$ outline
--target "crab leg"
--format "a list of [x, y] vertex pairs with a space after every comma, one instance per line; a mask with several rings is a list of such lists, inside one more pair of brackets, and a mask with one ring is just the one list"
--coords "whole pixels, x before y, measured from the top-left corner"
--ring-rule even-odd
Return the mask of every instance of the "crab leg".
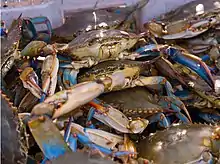
[[47, 43], [43, 41], [38, 41], [34, 40], [36, 41], [32, 41], [28, 44], [26, 46], [21, 52], [20, 54], [22, 58], [28, 58], [32, 57], [45, 56], [53, 54], [57, 54], [55, 53], [57, 52], [54, 46], [52, 45], [47, 45]]
[[139, 56], [139, 57], [150, 56], [159, 56], [160, 54], [160, 50], [168, 47], [168, 45], [156, 44], [148, 44], [150, 45], [146, 45], [137, 49], [135, 52], [140, 55]]
[[21, 79], [24, 86], [26, 88], [30, 90], [30, 92], [38, 98], [40, 99], [43, 92], [41, 88], [38, 85], [38, 77], [34, 71], [33, 68], [29, 67], [28, 67], [24, 69], [20, 76], [20, 80]]
[[90, 81], [82, 83], [75, 85], [71, 88], [66, 90], [63, 90], [47, 98], [44, 102], [50, 104], [56, 104], [54, 105], [62, 104], [54, 113], [53, 118], [56, 118], [61, 116], [70, 112], [76, 108], [81, 105], [83, 105], [91, 101], [95, 98], [97, 97], [104, 92], [105, 86], [107, 86], [111, 85], [111, 87], [113, 87], [121, 85], [125, 83], [125, 79], [122, 73], [116, 73], [107, 79], [99, 80], [96, 82], [92, 82]]
[[24, 111], [29, 112], [38, 102], [38, 98], [34, 96], [31, 92], [28, 92], [22, 99], [19, 103], [18, 106], [19, 111]]
[[93, 149], [95, 149], [101, 152], [102, 153], [109, 155], [113, 155], [118, 156], [127, 155], [136, 153], [137, 152], [127, 151], [118, 151], [114, 153], [113, 150], [117, 148], [115, 146], [118, 144], [123, 144], [124, 142], [122, 137], [117, 135], [112, 134], [101, 130], [95, 129], [85, 128], [81, 126], [78, 124], [72, 123], [71, 126], [71, 131], [74, 135], [72, 136], [75, 136], [75, 140], [80, 140], [78, 141], [85, 145], [86, 145]]
[[88, 113], [87, 119], [87, 123], [86, 123], [89, 128], [95, 128], [95, 127], [92, 123], [92, 119], [95, 113], [96, 108], [92, 107], [91, 107]]
[[[177, 99], [179, 98], [176, 97], [162, 96], [159, 101], [158, 104], [165, 108], [172, 108], [170, 109], [174, 110], [175, 114], [179, 119], [185, 123], [193, 122], [192, 121], [188, 111], [185, 106], [183, 102]], [[184, 115], [181, 113], [181, 109], [184, 110], [184, 111], [188, 117], [188, 118]]]
[[77, 131], [81, 131], [79, 132], [86, 136], [87, 136], [90, 141], [98, 145], [109, 149], [113, 149], [118, 143], [123, 143], [123, 137], [106, 132], [102, 130], [86, 128], [84, 128], [81, 126], [75, 123], [72, 123], [71, 126], [72, 132]]
[[58, 92], [52, 96], [48, 97], [45, 101], [36, 105], [32, 110], [31, 114], [39, 116], [40, 115], [46, 115], [44, 114], [51, 116], [53, 120], [54, 119], [66, 114], [72, 111], [78, 107], [85, 104], [89, 102], [104, 92], [104, 86], [95, 82], [86, 82], [75, 85], [74, 87], [73, 87], [67, 90], [63, 90], [59, 92]]
[[[53, 95], [55, 91], [57, 82], [57, 76], [59, 64], [59, 62], [56, 56], [57, 55], [48, 55], [45, 59], [43, 63], [41, 72], [42, 78], [42, 88], [43, 92], [44, 92], [49, 96]], [[42, 95], [41, 100], [41, 102], [45, 99], [45, 95]]]
[[164, 70], [160, 72], [164, 75], [162, 76], [168, 77], [172, 79], [177, 79], [182, 85], [187, 86], [186, 82], [184, 80], [183, 76], [181, 76], [181, 74], [176, 71], [173, 65], [170, 61], [165, 59], [165, 58], [162, 57], [156, 61], [154, 65], [155, 65], [158, 70]]
[[[173, 89], [171, 85], [166, 79], [166, 78], [159, 76], [149, 77], [145, 77], [141, 76], [137, 79], [132, 81], [131, 84], [132, 87], [139, 86], [144, 86], [148, 87], [154, 85], [160, 85], [157, 87], [160, 87], [162, 85], [164, 85], [167, 93], [167, 97], [169, 98], [165, 99], [165, 101], [161, 100], [159, 101], [160, 105], [167, 107], [167, 106], [171, 105], [170, 107], [175, 111], [179, 113], [181, 110], [182, 108], [187, 115], [188, 116], [189, 120], [184, 118], [184, 120], [183, 121], [188, 123], [189, 121], [190, 119], [191, 122], [191, 118], [188, 111], [185, 106], [183, 102], [177, 98], [174, 94]], [[172, 101], [170, 100], [171, 98], [172, 100]], [[182, 118], [181, 116], [180, 120]]]
[[164, 51], [166, 51], [165, 53], [169, 55], [174, 61], [179, 63], [183, 65], [188, 67], [194, 71], [204, 80], [208, 83], [210, 87], [214, 88], [214, 81], [210, 71], [206, 64], [198, 57], [191, 54], [184, 53], [174, 48], [170, 48], [172, 47], [169, 48]]

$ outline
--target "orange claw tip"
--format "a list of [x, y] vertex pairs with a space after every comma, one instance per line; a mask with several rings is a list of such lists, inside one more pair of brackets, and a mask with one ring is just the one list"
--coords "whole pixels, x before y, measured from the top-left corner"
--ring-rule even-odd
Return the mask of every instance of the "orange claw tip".
[[88, 104], [90, 105], [98, 110], [105, 111], [104, 107], [103, 106], [92, 101], [91, 100]]

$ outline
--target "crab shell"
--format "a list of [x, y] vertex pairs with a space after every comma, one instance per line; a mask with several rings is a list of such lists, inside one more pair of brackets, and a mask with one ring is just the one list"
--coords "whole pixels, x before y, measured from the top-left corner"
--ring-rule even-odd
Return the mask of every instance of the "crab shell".
[[[159, 131], [145, 139], [141, 141], [138, 145], [138, 151], [140, 157], [145, 158], [158, 164], [167, 163], [167, 164], [186, 163], [199, 159], [203, 154], [203, 156], [210, 155], [204, 150], [208, 150], [212, 153], [216, 153], [217, 157], [220, 150], [219, 145], [220, 140], [219, 139], [219, 133], [212, 133], [216, 131], [214, 126], [209, 125], [195, 124], [189, 125], [177, 125], [163, 131]], [[215, 142], [214, 147], [212, 144]], [[208, 156], [208, 160], [209, 158], [211, 156]]]
[[[192, 16], [203, 16], [203, 15], [207, 16], [207, 13], [211, 13], [216, 10], [217, 10], [216, 2], [219, 2], [216, 0], [208, 0], [210, 1], [204, 0], [196, 0], [191, 2], [190, 2], [186, 4], [182, 5], [174, 10], [171, 11], [162, 15], [161, 15], [159, 19], [164, 22], [172, 22], [184, 19], [186, 19]], [[204, 7], [205, 11], [204, 11], [205, 13], [201, 15], [196, 14], [196, 7], [202, 4]]]
[[[78, 82], [82, 82], [89, 81], [98, 80], [104, 78], [109, 77], [115, 73], [120, 72], [122, 72], [123, 76], [125, 76], [125, 78], [134, 79], [138, 78], [138, 76], [142, 73], [150, 74], [150, 67], [151, 67], [149, 63], [139, 61], [125, 60], [116, 61], [112, 60], [113, 61], [108, 61], [102, 62], [95, 66], [91, 68], [87, 71], [81, 71], [78, 76]], [[124, 87], [119, 86], [121, 87], [116, 87], [112, 89], [114, 90], [120, 90]], [[106, 92], [110, 91], [108, 90], [104, 91]]]
[[37, 41], [32, 41], [28, 44], [25, 47], [21, 52], [21, 57], [37, 57], [41, 55], [42, 56], [46, 56], [50, 54], [54, 54], [55, 52], [55, 50], [52, 45], [47, 45], [47, 43], [43, 41], [39, 41], [35, 40]]
[[134, 46], [140, 38], [141, 37], [137, 35], [132, 33], [128, 33], [124, 31], [116, 30], [96, 30], [94, 31], [90, 31], [81, 35], [77, 37], [67, 45], [59, 49], [58, 50], [65, 52], [69, 55], [79, 60], [84, 58], [91, 57], [96, 59], [100, 59], [117, 58], [119, 54], [120, 53], [126, 50], [128, 50]]
[[[10, 164], [15, 163], [26, 163], [26, 157], [27, 153], [24, 148], [24, 144], [22, 147], [23, 142], [21, 142], [21, 137], [20, 133], [18, 133], [20, 129], [18, 120], [17, 116], [13, 114], [13, 111], [16, 110], [16, 107], [13, 107], [11, 102], [9, 102], [9, 98], [5, 97], [7, 96], [3, 94], [1, 94], [1, 129], [4, 131], [1, 136], [2, 143], [1, 148], [1, 159], [2, 163], [6, 163]], [[16, 129], [18, 128], [19, 130]]]
[[131, 88], [119, 91], [113, 92], [108, 93], [100, 96], [99, 98], [107, 103], [112, 105], [123, 112], [127, 117], [138, 117], [145, 118], [152, 115], [156, 113], [163, 112], [163, 108], [162, 108], [154, 102], [153, 96], [143, 87], [134, 87], [136, 88]]

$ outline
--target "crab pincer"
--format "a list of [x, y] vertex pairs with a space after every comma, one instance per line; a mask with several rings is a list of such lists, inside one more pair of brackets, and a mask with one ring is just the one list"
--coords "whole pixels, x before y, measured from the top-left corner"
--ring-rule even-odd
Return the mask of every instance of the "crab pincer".
[[23, 71], [20, 76], [21, 81], [22, 81], [24, 87], [30, 90], [30, 92], [38, 98], [40, 99], [42, 95], [43, 91], [39, 86], [38, 83], [38, 77], [34, 71], [32, 67], [26, 67]]
[[[104, 92], [104, 88], [103, 84], [100, 84], [96, 82], [90, 82], [92, 81], [88, 82], [80, 83], [69, 89], [60, 91], [53, 95], [48, 97], [43, 103], [38, 104], [39, 106], [37, 107], [39, 107], [44, 104], [50, 104], [54, 106], [54, 112], [52, 118], [54, 119], [68, 113], [72, 111], [78, 107], [87, 103], [91, 101], [102, 93]], [[34, 112], [37, 116], [38, 114], [38, 110], [34, 108], [36, 112]], [[48, 112], [44, 111], [46, 115], [46, 113]]]
[[22, 50], [20, 54], [22, 58], [30, 57], [47, 56], [47, 55], [56, 53], [56, 51], [54, 47], [55, 46], [49, 45], [47, 45], [47, 43], [43, 41], [31, 41], [30, 43], [26, 45], [26, 47]]
[[[172, 107], [176, 104], [179, 104], [181, 101], [176, 97], [175, 97], [173, 89], [171, 85], [167, 79], [161, 76], [153, 76], [147, 77], [142, 75], [149, 74], [147, 75], [151, 74], [150, 70], [151, 64], [157, 60], [158, 59], [154, 59], [150, 61], [139, 62], [141, 61], [132, 61], [126, 60], [115, 62], [117, 61], [111, 61], [103, 62], [97, 65], [90, 69], [87, 73], [83, 74], [78, 77], [78, 80], [82, 82], [84, 81], [101, 79], [101, 81], [106, 81], [109, 80], [108, 85], [106, 85], [105, 82], [102, 83], [105, 84], [105, 92], [117, 91], [120, 90], [128, 88], [141, 87], [153, 88], [160, 91], [165, 87], [166, 93], [165, 97], [166, 96], [173, 98], [175, 101]], [[183, 103], [182, 102], [183, 105], [180, 105], [181, 109], [184, 109], [190, 120], [190, 116], [189, 116], [187, 111]], [[178, 108], [178, 109], [172, 108], [178, 112], [182, 111]], [[159, 96], [163, 96], [163, 92], [159, 92]], [[184, 119], [183, 122], [189, 122], [188, 119]], [[117, 85], [112, 85], [114, 81]], [[181, 120], [181, 117], [177, 117], [180, 118]], [[102, 71], [104, 70], [105, 72]]]
[[148, 126], [149, 122], [148, 120], [139, 118], [138, 119], [130, 120], [120, 111], [107, 104], [103, 104], [97, 99], [96, 99], [89, 103], [92, 107], [93, 108], [89, 110], [91, 110], [95, 109], [95, 112], [89, 112], [89, 114], [88, 118], [94, 117], [94, 118], [107, 125], [121, 132], [126, 133], [142, 133], [147, 126]]
[[84, 145], [88, 146], [91, 149], [99, 150], [98, 151], [102, 156], [104, 155], [116, 157], [123, 158], [126, 156], [133, 155], [134, 157], [137, 152], [136, 153], [136, 148], [132, 141], [128, 139], [128, 137], [123, 138], [123, 137], [101, 130], [97, 129], [85, 128], [80, 125], [75, 123], [71, 123], [71, 132], [74, 136], [73, 140], [68, 140], [69, 144], [71, 145], [72, 143], [76, 144], [78, 142], [74, 142], [77, 140]]
[[[59, 62], [56, 56], [57, 55], [48, 55], [43, 62], [41, 73], [42, 79], [42, 88], [43, 92], [44, 92], [49, 96], [53, 95], [55, 91], [57, 82], [57, 75], [59, 66]], [[42, 95], [41, 100], [42, 101], [44, 100], [45, 96], [46, 95]]]
[[196, 72], [202, 79], [206, 81], [211, 88], [214, 88], [214, 81], [211, 73], [207, 65], [198, 57], [191, 54], [186, 53], [179, 50], [175, 48], [171, 47], [167, 48], [165, 51], [166, 55], [167, 53], [171, 58], [172, 60], [186, 66]]

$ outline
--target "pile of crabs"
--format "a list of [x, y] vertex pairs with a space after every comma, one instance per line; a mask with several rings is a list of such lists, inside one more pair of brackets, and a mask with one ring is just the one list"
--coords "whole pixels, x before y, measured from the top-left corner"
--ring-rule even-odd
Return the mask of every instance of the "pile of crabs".
[[[12, 151], [13, 159], [7, 153], [3, 156], [5, 163], [24, 163], [27, 157], [35, 161], [43, 163], [51, 161], [71, 152], [89, 152], [89, 156], [97, 156], [104, 159], [104, 163], [134, 163], [179, 164], [206, 163], [210, 164], [220, 162], [220, 52], [220, 9], [217, 8], [179, 20], [171, 22], [151, 21], [144, 24], [145, 32], [137, 34], [116, 29], [95, 29], [81, 34], [68, 43], [49, 43], [39, 40], [34, 40], [23, 46], [19, 46], [20, 36], [19, 23], [23, 18], [15, 20], [2, 47], [1, 82], [2, 111], [9, 110], [15, 114], [16, 120], [13, 124], [17, 124], [19, 132], [19, 142], [21, 149]], [[23, 151], [23, 158], [19, 151]]]

